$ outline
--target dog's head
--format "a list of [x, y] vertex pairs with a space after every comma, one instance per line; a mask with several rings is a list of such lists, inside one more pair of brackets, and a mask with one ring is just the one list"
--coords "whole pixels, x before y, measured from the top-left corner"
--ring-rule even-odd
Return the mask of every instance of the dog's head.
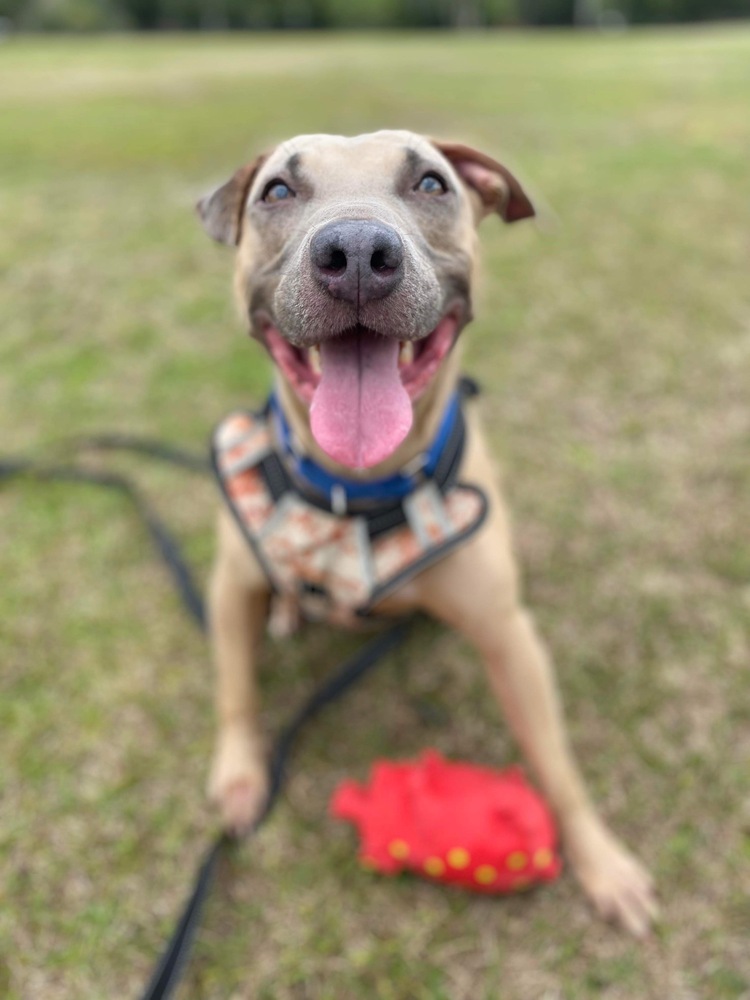
[[471, 282], [474, 265], [476, 223], [485, 215], [495, 211], [508, 223], [534, 215], [533, 206], [514, 176], [502, 165], [467, 146], [435, 142], [406, 131], [383, 131], [353, 138], [317, 135], [296, 137], [237, 171], [229, 181], [202, 199], [197, 207], [205, 228], [214, 239], [238, 247], [236, 286], [254, 335], [266, 346], [282, 375], [299, 400], [309, 408], [311, 430], [320, 447], [337, 462], [352, 468], [368, 468], [388, 458], [408, 434], [413, 418], [412, 405], [435, 378], [463, 326], [471, 319]]

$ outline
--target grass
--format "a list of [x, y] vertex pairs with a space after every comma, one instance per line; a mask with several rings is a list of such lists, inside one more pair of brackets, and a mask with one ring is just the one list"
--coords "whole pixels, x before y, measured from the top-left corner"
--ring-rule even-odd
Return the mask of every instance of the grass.
[[[197, 449], [223, 412], [262, 397], [267, 366], [243, 335], [229, 299], [230, 254], [208, 243], [190, 215], [193, 198], [257, 150], [290, 133], [404, 126], [505, 152], [558, 214], [553, 232], [485, 224], [486, 283], [467, 343], [467, 368], [483, 378], [483, 411], [506, 476], [529, 598], [556, 657], [574, 743], [603, 812], [656, 872], [665, 913], [658, 935], [640, 947], [592, 920], [571, 877], [526, 898], [476, 899], [411, 880], [381, 880], [358, 870], [350, 831], [326, 819], [326, 797], [344, 774], [363, 776], [375, 755], [404, 756], [432, 744], [449, 754], [500, 765], [516, 758], [471, 652], [456, 637], [426, 627], [374, 678], [316, 724], [301, 747], [286, 800], [260, 837], [237, 854], [212, 903], [182, 997], [548, 1000], [736, 1000], [750, 996], [749, 695], [750, 544], [748, 540], [750, 309], [746, 240], [750, 224], [750, 27], [601, 36], [546, 34], [11, 40], [0, 49], [0, 428], [4, 451], [64, 457], [68, 436], [106, 429], [146, 432]], [[212, 740], [211, 683], [205, 644], [186, 621], [126, 502], [88, 488], [20, 483], [0, 489], [1, 559], [0, 993], [11, 1000], [137, 996], [216, 821], [202, 795]], [[314, 630], [268, 648], [263, 668], [268, 726], [272, 730], [353, 640]], [[188, 475], [122, 459], [187, 543], [203, 572], [210, 560], [213, 488]], [[441, 710], [429, 725], [414, 708], [421, 698]]]

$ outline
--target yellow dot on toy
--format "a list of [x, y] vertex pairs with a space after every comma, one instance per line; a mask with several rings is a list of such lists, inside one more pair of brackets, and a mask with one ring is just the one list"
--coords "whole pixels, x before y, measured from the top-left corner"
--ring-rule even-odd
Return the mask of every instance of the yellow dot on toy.
[[457, 870], [461, 870], [467, 868], [470, 863], [470, 856], [468, 851], [463, 848], [458, 847], [450, 850], [447, 854], [447, 859], [449, 866]]
[[552, 853], [548, 848], [543, 848], [536, 851], [533, 858], [534, 866], [538, 869], [546, 868], [552, 862]]
[[474, 875], [475, 879], [479, 884], [488, 885], [495, 881], [497, 877], [497, 871], [492, 865], [480, 865], [475, 871]]
[[509, 870], [513, 871], [517, 871], [525, 867], [528, 859], [525, 853], [518, 851], [510, 854], [507, 859], [506, 864]]
[[437, 857], [430, 857], [425, 860], [423, 867], [426, 873], [431, 876], [438, 877], [444, 873], [445, 869], [445, 864], [441, 858]]
[[408, 844], [402, 840], [395, 840], [390, 843], [388, 850], [391, 856], [397, 860], [404, 860], [408, 858], [410, 852]]

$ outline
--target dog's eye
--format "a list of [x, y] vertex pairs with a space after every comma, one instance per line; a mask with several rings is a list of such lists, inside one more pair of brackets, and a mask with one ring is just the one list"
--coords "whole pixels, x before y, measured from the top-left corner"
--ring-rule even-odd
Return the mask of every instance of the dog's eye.
[[439, 174], [435, 172], [429, 172], [422, 177], [415, 190], [428, 195], [438, 195], [446, 193], [448, 190], [447, 184]]
[[267, 203], [272, 204], [295, 197], [295, 193], [286, 183], [276, 177], [266, 185], [262, 195], [261, 200]]

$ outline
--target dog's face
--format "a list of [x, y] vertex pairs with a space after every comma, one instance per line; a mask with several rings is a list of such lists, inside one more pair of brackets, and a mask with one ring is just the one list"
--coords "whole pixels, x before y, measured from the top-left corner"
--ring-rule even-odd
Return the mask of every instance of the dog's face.
[[535, 214], [532, 205], [516, 180], [502, 165], [465, 146], [433, 143], [411, 132], [385, 131], [351, 138], [323, 135], [299, 136], [238, 171], [228, 182], [198, 203], [205, 227], [215, 239], [238, 246], [236, 286], [253, 333], [265, 345], [286, 382], [310, 411], [311, 432], [323, 450], [342, 465], [367, 469], [388, 457], [405, 438], [412, 424], [412, 404], [430, 384], [471, 314], [471, 282], [474, 265], [476, 224], [483, 215], [496, 210], [508, 223]]

